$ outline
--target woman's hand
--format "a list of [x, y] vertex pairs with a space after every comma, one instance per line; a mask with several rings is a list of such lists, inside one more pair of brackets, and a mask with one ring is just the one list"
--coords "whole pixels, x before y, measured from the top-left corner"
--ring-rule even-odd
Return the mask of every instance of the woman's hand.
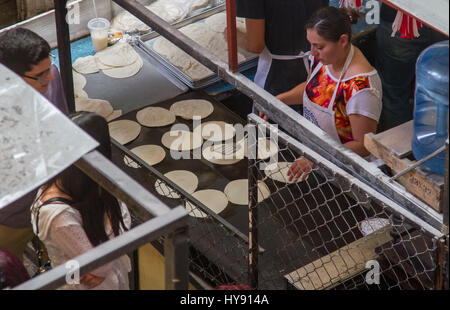
[[80, 283], [86, 286], [90, 289], [91, 289], [101, 284], [105, 279], [106, 278], [96, 276], [90, 273], [88, 273], [80, 278]]
[[259, 112], [259, 117], [263, 118], [265, 121], [269, 121], [267, 120], [269, 119], [267, 115], [265, 115], [261, 112]]
[[289, 181], [295, 181], [300, 178], [300, 181], [305, 181], [312, 170], [314, 166], [314, 163], [310, 161], [302, 156], [301, 156], [291, 165], [287, 175], [288, 175]]

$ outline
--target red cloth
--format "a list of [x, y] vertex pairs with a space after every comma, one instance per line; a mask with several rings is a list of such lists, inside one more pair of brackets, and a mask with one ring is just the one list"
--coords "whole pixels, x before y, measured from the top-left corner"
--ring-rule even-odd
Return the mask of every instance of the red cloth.
[[7, 250], [0, 250], [0, 267], [6, 280], [6, 286], [12, 288], [30, 279], [29, 275], [23, 264], [17, 256]]

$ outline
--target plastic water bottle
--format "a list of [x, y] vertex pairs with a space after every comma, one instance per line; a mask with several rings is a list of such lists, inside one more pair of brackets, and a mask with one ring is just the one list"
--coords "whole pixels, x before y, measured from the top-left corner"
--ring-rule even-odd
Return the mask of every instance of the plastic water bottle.
[[[412, 142], [412, 150], [416, 160], [420, 160], [443, 146], [448, 136], [448, 116], [449, 94], [449, 41], [443, 41], [432, 45], [424, 50], [418, 58], [416, 65], [416, 83], [415, 96], [414, 121], [414, 132]], [[445, 150], [427, 161], [422, 165], [435, 173], [443, 175], [445, 163]]]

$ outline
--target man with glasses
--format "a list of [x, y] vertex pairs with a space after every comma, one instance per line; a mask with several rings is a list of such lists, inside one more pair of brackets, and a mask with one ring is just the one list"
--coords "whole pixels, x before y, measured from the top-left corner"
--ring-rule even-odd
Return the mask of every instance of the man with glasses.
[[[67, 116], [68, 109], [58, 68], [52, 62], [49, 44], [41, 37], [35, 33], [27, 29], [21, 28], [16, 28], [7, 31], [0, 35], [0, 62], [21, 77], [31, 86], [45, 97]], [[22, 260], [24, 251], [28, 242], [32, 239], [33, 235], [31, 226], [30, 207], [36, 195], [36, 191], [33, 191], [11, 204], [0, 209], [0, 250], [8, 250], [13, 253]]]
[[50, 47], [47, 41], [32, 31], [24, 28], [14, 28], [0, 35], [0, 62], [14, 72], [20, 76], [31, 86], [45, 97], [67, 116], [68, 109], [59, 72], [56, 66], [52, 62], [53, 55], [50, 54]]

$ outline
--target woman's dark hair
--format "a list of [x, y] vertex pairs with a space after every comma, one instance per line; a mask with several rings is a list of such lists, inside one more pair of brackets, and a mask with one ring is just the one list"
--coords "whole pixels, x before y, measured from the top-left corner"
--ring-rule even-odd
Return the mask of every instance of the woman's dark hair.
[[356, 24], [361, 14], [359, 11], [349, 8], [338, 8], [330, 6], [322, 8], [314, 12], [314, 13], [308, 21], [305, 26], [306, 29], [314, 29], [320, 36], [329, 41], [337, 42], [343, 33], [347, 35], [350, 43], [352, 34], [351, 24]]
[[[73, 202], [71, 206], [80, 212], [82, 219], [83, 227], [91, 243], [95, 246], [101, 244], [109, 239], [105, 231], [105, 215], [109, 218], [114, 235], [117, 236], [120, 234], [120, 224], [125, 231], [127, 229], [124, 224], [120, 206], [116, 198], [102, 188], [74, 165], [72, 165], [50, 181], [45, 184], [42, 193], [51, 185], [55, 185], [61, 191], [71, 197]], [[109, 159], [111, 158], [111, 148], [110, 139], [107, 122], [103, 117], [91, 112], [83, 112], [72, 117], [73, 121], [82, 129], [92, 136], [101, 145], [96, 149]]]
[[32, 69], [32, 65], [36, 65], [50, 55], [50, 47], [47, 41], [32, 31], [24, 28], [14, 28], [0, 35], [0, 63], [1, 63], [17, 74], [21, 76]]

